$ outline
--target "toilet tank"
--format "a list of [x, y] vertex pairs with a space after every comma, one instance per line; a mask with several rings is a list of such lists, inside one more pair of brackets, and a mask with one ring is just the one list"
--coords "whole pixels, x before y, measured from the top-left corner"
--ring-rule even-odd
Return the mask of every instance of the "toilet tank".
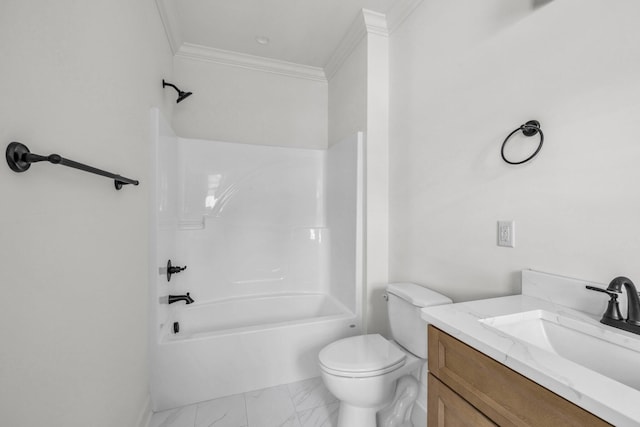
[[414, 283], [392, 283], [387, 286], [388, 303], [387, 307], [392, 336], [395, 341], [413, 354], [423, 359], [427, 359], [427, 335], [426, 331], [427, 323], [421, 317], [421, 309], [425, 307], [452, 303], [451, 299], [437, 292]]

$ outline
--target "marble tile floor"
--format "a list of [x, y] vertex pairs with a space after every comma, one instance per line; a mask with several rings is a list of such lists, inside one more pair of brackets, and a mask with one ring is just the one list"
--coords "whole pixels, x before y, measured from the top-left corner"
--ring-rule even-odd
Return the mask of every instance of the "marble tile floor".
[[152, 418], [149, 427], [336, 427], [339, 403], [324, 386], [320, 377], [307, 380], [220, 398], [166, 411], [155, 413]]

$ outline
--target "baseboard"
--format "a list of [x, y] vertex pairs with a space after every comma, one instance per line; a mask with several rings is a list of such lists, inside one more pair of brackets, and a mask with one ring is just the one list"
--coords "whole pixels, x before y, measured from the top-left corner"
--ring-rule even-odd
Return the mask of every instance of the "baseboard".
[[152, 414], [150, 397], [151, 396], [147, 395], [145, 402], [139, 414], [137, 426], [140, 427], [148, 427], [150, 423]]

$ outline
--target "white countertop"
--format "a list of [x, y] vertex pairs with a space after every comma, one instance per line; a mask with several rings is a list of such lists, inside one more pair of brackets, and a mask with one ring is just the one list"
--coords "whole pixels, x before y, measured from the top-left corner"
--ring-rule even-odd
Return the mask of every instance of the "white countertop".
[[[537, 272], [523, 271], [523, 292], [530, 295], [518, 295], [424, 308], [421, 315], [426, 321], [499, 362], [614, 425], [640, 427], [640, 391], [623, 384], [553, 353], [500, 332], [478, 320], [536, 310], [543, 310], [579, 320], [600, 327], [609, 328], [599, 323], [600, 316], [583, 311], [600, 311], [599, 307], [590, 306], [581, 311], [543, 299], [549, 295], [558, 294], [558, 277]], [[567, 278], [574, 283], [560, 289], [568, 291], [572, 287], [580, 293], [586, 284], [594, 284]], [[540, 282], [550, 278], [553, 290], [550, 294], [544, 286], [538, 289]], [[633, 344], [640, 346], [640, 336], [620, 331], [628, 335]], [[600, 304], [599, 296], [587, 292], [583, 297]], [[640, 370], [640, 359], [636, 366], [629, 366], [630, 370]], [[567, 292], [564, 297], [558, 296], [557, 300], [566, 303]], [[626, 307], [621, 305], [622, 312], [626, 315]], [[606, 306], [606, 294], [603, 298]], [[537, 293], [538, 297], [530, 296]]]

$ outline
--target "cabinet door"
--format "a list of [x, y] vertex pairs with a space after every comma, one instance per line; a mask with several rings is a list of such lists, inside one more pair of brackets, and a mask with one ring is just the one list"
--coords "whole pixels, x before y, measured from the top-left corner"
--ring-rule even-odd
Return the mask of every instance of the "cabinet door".
[[611, 425], [601, 419], [579, 407], [460, 341], [430, 325], [428, 329], [428, 356], [429, 372], [444, 384], [500, 426], [529, 427], [548, 427], [552, 426], [575, 427], [603, 427]]
[[428, 427], [495, 427], [496, 425], [475, 408], [450, 389], [431, 374], [428, 374]]

